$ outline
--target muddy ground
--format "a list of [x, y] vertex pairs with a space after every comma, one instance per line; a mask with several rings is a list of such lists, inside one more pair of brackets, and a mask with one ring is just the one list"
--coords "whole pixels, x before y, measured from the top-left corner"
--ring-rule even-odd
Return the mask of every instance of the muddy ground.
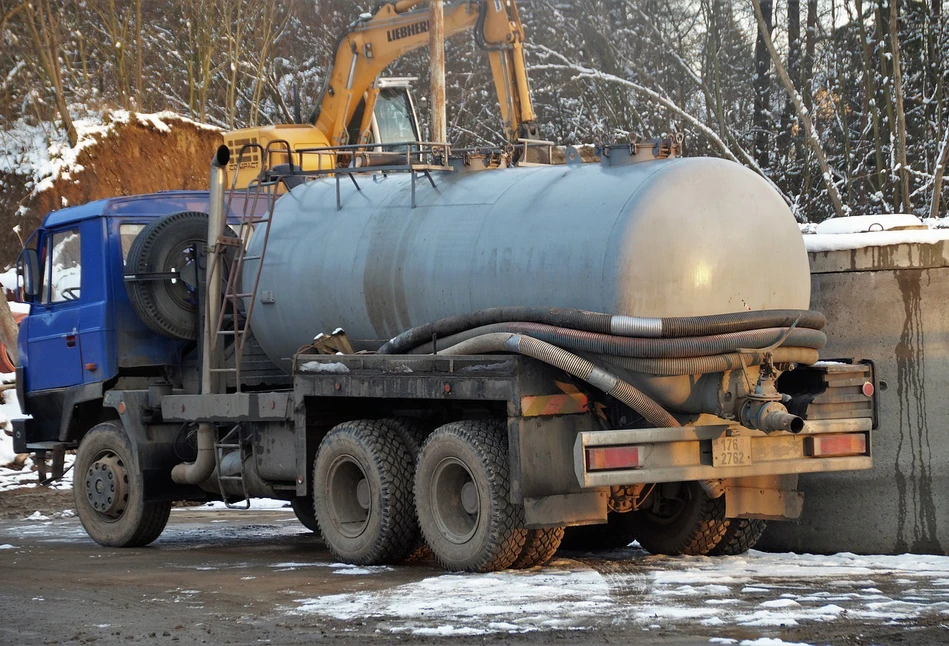
[[243, 512], [176, 509], [163, 536], [148, 549], [104, 549], [88, 539], [71, 511], [68, 492], [17, 490], [0, 494], [0, 606], [0, 644], [212, 643], [217, 644], [443, 642], [656, 644], [743, 643], [765, 646], [783, 643], [844, 644], [943, 644], [949, 641], [949, 557], [805, 557], [759, 553], [719, 559], [653, 557], [636, 548], [600, 554], [562, 552], [549, 567], [485, 575], [446, 575], [429, 562], [411, 566], [358, 568], [337, 563], [319, 540], [297, 523], [290, 511]]

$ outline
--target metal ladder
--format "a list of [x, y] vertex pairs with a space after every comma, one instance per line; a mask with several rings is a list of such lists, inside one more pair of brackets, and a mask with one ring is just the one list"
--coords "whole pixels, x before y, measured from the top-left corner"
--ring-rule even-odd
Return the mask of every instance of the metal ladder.
[[[244, 475], [244, 460], [241, 423], [237, 423], [223, 438], [214, 443], [217, 478], [221, 496], [227, 508], [234, 509], [249, 509], [251, 504]], [[225, 455], [238, 450], [240, 459], [239, 475], [222, 475], [222, 462]], [[243, 495], [243, 503], [231, 503], [225, 490], [224, 483], [230, 481], [240, 481]]]
[[[228, 337], [233, 339], [234, 355], [233, 366], [219, 366], [211, 369], [212, 373], [233, 373], [237, 390], [241, 388], [241, 362], [247, 339], [247, 333], [256, 302], [256, 298], [270, 234], [270, 227], [279, 186], [285, 182], [283, 176], [277, 175], [269, 179], [256, 181], [249, 187], [244, 199], [237, 236], [221, 235], [215, 244], [234, 250], [232, 254], [218, 254], [218, 276], [226, 276], [221, 311], [215, 326], [216, 341], [220, 343]], [[244, 144], [239, 152], [236, 167], [239, 168], [247, 151], [255, 149], [260, 153], [263, 169], [271, 168], [270, 159], [273, 154], [285, 155], [292, 162], [293, 158], [289, 143], [283, 139], [269, 142], [266, 148], [256, 143]], [[244, 262], [254, 260], [258, 262], [251, 289], [242, 291], [241, 286]], [[251, 236], [260, 225], [264, 227], [262, 246], [257, 254], [248, 256], [247, 249]], [[225, 207], [227, 213], [231, 213], [231, 205], [236, 192], [237, 172], [235, 174]], [[266, 201], [266, 212], [258, 216], [258, 207], [262, 199]], [[277, 154], [271, 147], [284, 149]], [[242, 312], [246, 298], [246, 312]]]

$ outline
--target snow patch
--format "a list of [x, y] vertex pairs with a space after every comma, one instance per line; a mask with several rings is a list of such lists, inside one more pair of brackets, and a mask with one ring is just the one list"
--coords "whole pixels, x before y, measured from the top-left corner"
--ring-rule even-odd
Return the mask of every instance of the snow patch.
[[332, 362], [326, 363], [315, 361], [310, 361], [300, 365], [299, 370], [302, 372], [324, 374], [345, 374], [350, 372], [349, 368], [343, 364], [338, 362]]
[[845, 234], [888, 231], [895, 230], [920, 229], [925, 230], [929, 227], [916, 216], [911, 214], [880, 214], [830, 218], [816, 225], [814, 232], [819, 235], [824, 234]]
[[[90, 112], [72, 115], [77, 135], [77, 144], [71, 147], [64, 134], [46, 124], [33, 125], [21, 118], [5, 131], [0, 132], [0, 172], [24, 175], [30, 178], [28, 185], [33, 196], [52, 187], [58, 179], [68, 179], [85, 168], [77, 160], [83, 151], [109, 137], [117, 125], [125, 125], [132, 122], [134, 114], [124, 110], [110, 110], [103, 112]], [[221, 131], [216, 127], [197, 122], [170, 111], [148, 114], [134, 113], [135, 122], [165, 133], [170, 132], [175, 124], [189, 124], [197, 128], [213, 131]]]

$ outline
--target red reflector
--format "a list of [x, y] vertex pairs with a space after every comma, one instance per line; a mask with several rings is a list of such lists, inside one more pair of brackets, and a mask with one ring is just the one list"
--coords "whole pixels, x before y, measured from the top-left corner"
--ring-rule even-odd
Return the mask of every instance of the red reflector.
[[821, 436], [813, 436], [806, 438], [806, 454], [813, 457], [851, 455], [861, 455], [867, 453], [867, 434], [859, 433], [857, 434], [841, 434]]
[[873, 384], [870, 382], [865, 382], [862, 388], [862, 393], [867, 397], [871, 397], [875, 392]]
[[640, 446], [614, 446], [607, 447], [586, 448], [586, 461], [588, 470], [593, 471], [637, 468], [643, 466], [640, 457]]

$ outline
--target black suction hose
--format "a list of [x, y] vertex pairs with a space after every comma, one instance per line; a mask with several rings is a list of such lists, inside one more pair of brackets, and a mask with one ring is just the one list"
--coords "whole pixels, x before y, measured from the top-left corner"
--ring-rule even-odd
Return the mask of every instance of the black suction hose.
[[[557, 327], [543, 324], [515, 322], [483, 326], [436, 340], [438, 347], [447, 347], [475, 337], [493, 333], [509, 333], [524, 334], [570, 350], [616, 356], [644, 358], [681, 358], [717, 355], [734, 352], [738, 349], [764, 349], [780, 342], [781, 346], [820, 349], [826, 344], [826, 335], [820, 330], [793, 328], [768, 328], [708, 336], [662, 339], [618, 336]], [[411, 354], [430, 354], [433, 350], [433, 342], [429, 341], [411, 350]]]
[[665, 318], [635, 317], [569, 309], [534, 307], [498, 307], [446, 318], [407, 330], [383, 345], [378, 351], [383, 354], [402, 354], [434, 338], [443, 338], [475, 328], [493, 324], [515, 322], [537, 323], [575, 330], [626, 337], [671, 338], [717, 335], [766, 328], [783, 328], [792, 327], [820, 330], [824, 327], [825, 317], [818, 312], [803, 310], [766, 310], [697, 317]]

